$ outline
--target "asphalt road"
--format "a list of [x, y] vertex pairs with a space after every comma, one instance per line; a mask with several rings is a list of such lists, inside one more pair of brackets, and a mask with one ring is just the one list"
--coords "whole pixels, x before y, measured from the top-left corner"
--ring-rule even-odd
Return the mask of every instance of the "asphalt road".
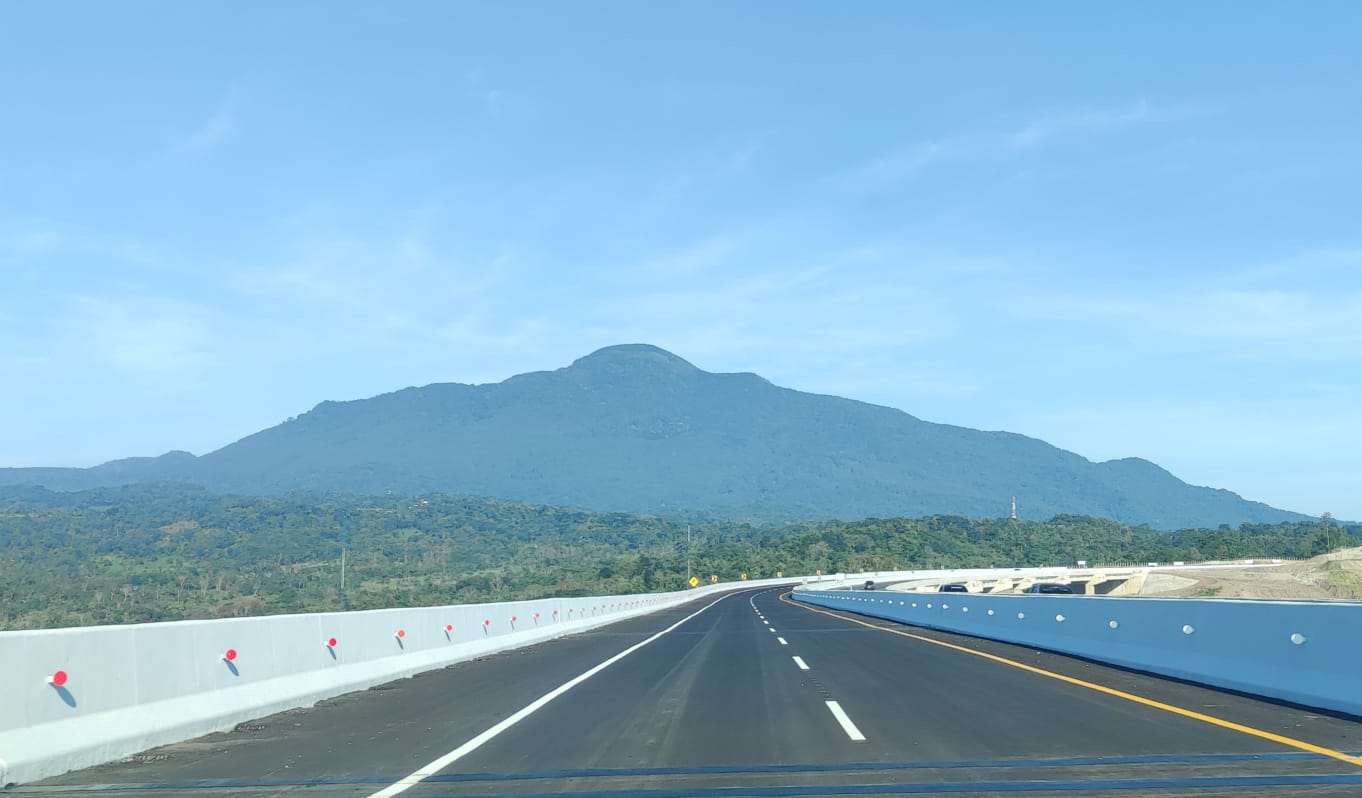
[[[82, 796], [313, 796], [430, 798], [449, 795], [696, 796], [794, 795], [1135, 796], [1362, 796], [1362, 765], [1305, 749], [1312, 746], [1353, 755], [1362, 750], [1362, 723], [1024, 648], [817, 611], [785, 601], [782, 590], [740, 591], [572, 637], [457, 665], [130, 758], [11, 790], [15, 795]], [[984, 652], [1040, 670], [1028, 670], [970, 652]], [[1153, 704], [1101, 691], [1104, 686]]]

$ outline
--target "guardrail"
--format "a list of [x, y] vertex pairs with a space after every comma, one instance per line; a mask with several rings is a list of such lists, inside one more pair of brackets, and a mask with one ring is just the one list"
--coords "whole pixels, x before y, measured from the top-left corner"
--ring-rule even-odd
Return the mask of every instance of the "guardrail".
[[935, 594], [796, 588], [792, 598], [806, 603], [914, 625], [1040, 648], [1216, 687], [1287, 701], [1296, 704], [1362, 716], [1362, 681], [1357, 674], [1362, 657], [1362, 603], [1088, 596]]
[[773, 579], [711, 585], [674, 593], [545, 599], [533, 601], [22, 631], [0, 632], [0, 786], [26, 782], [123, 757], [154, 747], [234, 727], [237, 723], [480, 656], [595, 628], [732, 589], [792, 583], [798, 579]]

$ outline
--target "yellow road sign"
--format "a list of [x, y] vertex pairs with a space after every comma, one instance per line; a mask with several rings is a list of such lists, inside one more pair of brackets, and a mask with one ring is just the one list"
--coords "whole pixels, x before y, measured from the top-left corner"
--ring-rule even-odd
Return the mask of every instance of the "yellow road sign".
[[781, 571], [777, 571], [776, 576], [778, 578], [783, 578], [783, 572]]
[[710, 577], [710, 581], [712, 584], [718, 582], [718, 578], [717, 575], [711, 575]]
[[692, 576], [689, 581], [690, 586], [693, 587], [697, 586], [699, 583], [698, 577]]
[[742, 580], [746, 580], [748, 578], [748, 574], [746, 572], [742, 572], [744, 573], [741, 573], [741, 578]]

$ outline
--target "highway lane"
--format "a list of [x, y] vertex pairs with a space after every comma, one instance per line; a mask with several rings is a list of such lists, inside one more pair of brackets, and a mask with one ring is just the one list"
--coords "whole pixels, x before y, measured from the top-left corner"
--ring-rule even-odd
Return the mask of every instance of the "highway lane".
[[[652, 766], [657, 765], [684, 768], [757, 764], [797, 764], [807, 761], [856, 761], [861, 751], [834, 722], [818, 684], [797, 668], [787, 647], [781, 647], [751, 605], [755, 594], [739, 595], [724, 601], [663, 641], [616, 665], [608, 678], [590, 682], [546, 707], [531, 721], [510, 730], [460, 764], [463, 772], [487, 772]], [[545, 735], [544, 729], [577, 730], [570, 734]]]
[[[822, 678], [835, 689], [852, 692], [844, 702], [879, 741], [892, 736], [898, 757], [910, 746], [915, 758], [944, 759], [967, 749], [975, 759], [1014, 756], [1021, 750], [1031, 757], [1243, 753], [1267, 753], [1283, 750], [1280, 744], [1174, 715], [1168, 712], [1006, 666], [993, 661], [866, 627], [904, 630], [918, 638], [944, 642], [1193, 711], [1198, 711], [1252, 728], [1296, 737], [1329, 748], [1362, 748], [1361, 726], [1302, 710], [1019, 646], [919, 629], [855, 615], [854, 625], [835, 617], [850, 614], [819, 612], [787, 604], [774, 615], [812, 663], [826, 658], [834, 664]], [[855, 691], [857, 685], [873, 685], [876, 689]]]
[[[388, 784], [481, 732], [567, 680], [638, 643], [709, 603], [705, 601], [620, 622], [592, 631], [465, 662], [319, 703], [316, 707], [285, 712], [238, 725], [237, 729], [151, 750], [124, 761], [73, 772], [34, 785], [34, 790], [62, 787], [90, 795], [89, 785], [149, 784], [158, 796], [182, 794], [163, 785], [210, 782], [234, 785], [321, 782], [326, 795], [368, 795], [374, 785]], [[233, 788], [262, 795], [282, 794], [270, 786]], [[338, 784], [350, 780], [360, 782], [350, 790], [341, 790]]]
[[[1362, 795], [1362, 767], [878, 628], [907, 629], [887, 622], [854, 622], [782, 601], [778, 590], [733, 593], [704, 610], [709, 600], [526, 650], [501, 654], [247, 725], [243, 730], [148, 752], [144, 758], [74, 773], [16, 791], [54, 795], [371, 795], [474, 740], [548, 692], [644, 641], [651, 641], [571, 687], [399, 794], [415, 798], [449, 795], [818, 795], [857, 794], [1068, 795]], [[1032, 650], [939, 633], [908, 630], [919, 637], [963, 646], [1275, 734], [1342, 751], [1362, 750], [1362, 724]], [[699, 610], [698, 614], [659, 637], [653, 636]]]

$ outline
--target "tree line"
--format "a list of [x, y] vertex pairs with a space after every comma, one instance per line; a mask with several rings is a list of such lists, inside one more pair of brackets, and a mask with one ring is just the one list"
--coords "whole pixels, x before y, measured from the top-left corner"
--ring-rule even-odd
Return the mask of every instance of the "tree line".
[[1065, 515], [1042, 521], [939, 516], [771, 525], [705, 520], [683, 520], [618, 513], [600, 513], [466, 496], [368, 496], [325, 494], [234, 496], [168, 483], [65, 493], [33, 488], [0, 488], [0, 630], [523, 599], [527, 598], [675, 590], [684, 587], [688, 566], [703, 581], [808, 574], [919, 568], [1045, 565], [1281, 557], [1303, 558], [1362, 542], [1362, 527], [1328, 521], [1159, 532], [1106, 519]]

